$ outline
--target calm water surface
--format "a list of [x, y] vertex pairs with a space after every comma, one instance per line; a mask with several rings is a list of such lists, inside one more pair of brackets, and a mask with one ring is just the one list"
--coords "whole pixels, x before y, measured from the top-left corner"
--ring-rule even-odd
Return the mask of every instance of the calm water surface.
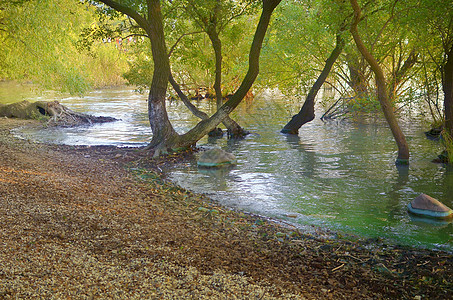
[[[278, 132], [291, 116], [299, 110], [300, 103], [293, 103], [268, 95], [255, 99], [253, 103], [242, 103], [234, 118], [252, 133], [241, 141], [214, 140], [202, 139], [198, 145], [205, 147], [220, 147], [235, 154], [239, 164], [231, 170], [218, 172], [204, 172], [197, 169], [196, 162], [183, 163], [169, 171], [169, 177], [183, 187], [207, 194], [224, 205], [288, 221], [299, 226], [315, 225], [368, 237], [382, 237], [398, 243], [453, 251], [453, 223], [430, 223], [412, 218], [407, 212], [407, 204], [421, 193], [429, 194], [453, 208], [453, 170], [430, 162], [442, 148], [437, 142], [427, 140], [423, 133], [428, 127], [416, 118], [407, 117], [401, 124], [411, 147], [411, 161], [409, 167], [396, 167], [394, 163], [396, 156], [396, 148], [390, 131], [382, 120], [335, 122], [323, 123], [319, 119], [303, 126], [296, 137], [283, 135]], [[146, 109], [146, 97], [124, 88], [95, 91], [82, 98], [52, 93], [38, 95], [25, 85], [12, 89], [11, 83], [0, 83], [0, 103], [8, 103], [24, 99], [35, 100], [39, 98], [59, 101], [73, 110], [98, 115], [111, 116], [121, 119], [117, 122], [86, 127], [66, 129], [47, 129], [38, 131], [16, 130], [17, 135], [39, 141], [80, 145], [99, 145], [138, 146], [146, 144], [150, 139], [150, 132]], [[177, 131], [183, 132], [198, 122], [179, 102], [168, 103], [171, 118]], [[212, 111], [212, 104], [203, 101], [200, 105], [206, 111]]]

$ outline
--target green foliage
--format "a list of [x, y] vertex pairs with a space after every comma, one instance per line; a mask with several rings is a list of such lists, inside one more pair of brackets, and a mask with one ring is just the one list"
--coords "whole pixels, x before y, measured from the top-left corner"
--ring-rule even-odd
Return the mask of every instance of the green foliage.
[[203, 87], [211, 90], [214, 81], [215, 73], [215, 54], [208, 33], [212, 32], [220, 37], [223, 59], [222, 63], [223, 91], [225, 95], [237, 89], [239, 78], [244, 77], [247, 64], [247, 58], [251, 40], [243, 37], [252, 37], [256, 18], [256, 7], [259, 1], [212, 1], [189, 1], [181, 1], [182, 8], [179, 14], [173, 14], [171, 19], [167, 19], [167, 39], [171, 49], [173, 49], [171, 60], [173, 72], [178, 82], [182, 83], [188, 90]]
[[[276, 10], [275, 17], [268, 35], [268, 41], [263, 49], [262, 70], [259, 82], [262, 86], [278, 87], [283, 92], [288, 95], [305, 95], [320, 73], [329, 54], [335, 47], [336, 34], [341, 33], [345, 34], [344, 25], [347, 16], [340, 10], [340, 6], [328, 1], [300, 1], [294, 0], [282, 3]], [[331, 75], [332, 83], [336, 80]]]
[[[254, 14], [261, 1], [250, 0], [242, 1], [192, 1], [165, 1], [161, 3], [164, 21], [167, 48], [170, 53], [170, 57], [173, 75], [182, 88], [189, 91], [201, 88], [211, 89], [214, 81], [215, 67], [214, 52], [206, 32], [215, 20], [214, 28], [219, 34], [222, 41], [223, 59], [222, 69], [225, 94], [231, 92], [238, 86], [239, 79], [245, 74], [247, 63], [247, 56], [251, 40], [243, 36], [252, 36], [257, 15]], [[150, 42], [143, 30], [132, 20], [109, 9], [97, 1], [86, 1], [95, 5], [99, 18], [95, 23], [85, 27], [77, 44], [78, 49], [93, 55], [93, 45], [108, 37], [123, 38], [130, 36], [136, 38], [137, 42], [129, 46], [126, 53], [128, 66], [123, 76], [129, 84], [137, 86], [142, 91], [150, 86], [153, 72], [153, 65]], [[117, 1], [129, 7], [146, 7], [138, 5], [139, 1]], [[214, 9], [217, 5], [221, 5], [219, 9]]]
[[[0, 31], [0, 39], [3, 45], [2, 58], [0, 62], [0, 78], [32, 81], [47, 89], [56, 89], [74, 94], [82, 93], [92, 88], [112, 84], [112, 80], [105, 80], [113, 71], [118, 72], [113, 66], [118, 63], [118, 56], [97, 46], [95, 54], [81, 53], [77, 48], [77, 42], [82, 28], [88, 24], [92, 24], [94, 20], [94, 11], [88, 7], [75, 0], [30, 0], [3, 6], [2, 17], [3, 31]], [[120, 81], [116, 80], [115, 85]]]
[[127, 80], [128, 84], [133, 85], [137, 87], [139, 91], [143, 91], [148, 88], [152, 80], [154, 66], [153, 65], [152, 57], [150, 51], [150, 43], [149, 39], [143, 39], [143, 40], [139, 38], [137, 43], [134, 43], [131, 47], [128, 53], [129, 59], [128, 63], [129, 65], [128, 71], [123, 74], [124, 78]]
[[[428, 1], [391, 1], [362, 2], [363, 18], [359, 26], [359, 30], [366, 45], [384, 69], [390, 96], [396, 108], [406, 106], [410, 103], [431, 103], [433, 113], [437, 111], [441, 79], [440, 74], [441, 58], [433, 62], [429, 57], [441, 57], [444, 52], [438, 46], [453, 40], [447, 37], [453, 30], [448, 31], [445, 26], [451, 23], [451, 2], [438, 0], [435, 5]], [[335, 34], [341, 33], [346, 40], [351, 40], [348, 32], [352, 15], [352, 11], [348, 1], [324, 0], [299, 1], [294, 0], [282, 3], [278, 9], [266, 44], [263, 50], [262, 70], [259, 83], [265, 87], [277, 87], [288, 95], [304, 96], [319, 74], [329, 53], [335, 47]], [[372, 111], [376, 109], [374, 76], [366, 62], [357, 51], [354, 43], [347, 43], [344, 52], [327, 80], [344, 97], [359, 95], [353, 107], [359, 110]], [[438, 31], [438, 38], [431, 37], [435, 27]], [[426, 7], [420, 10], [420, 3], [425, 3]], [[420, 62], [422, 55], [425, 61], [423, 67]], [[431, 30], [427, 30], [426, 24], [432, 24]], [[436, 11], [433, 18], [432, 9]], [[424, 16], [420, 22], [420, 14]]]
[[349, 102], [351, 112], [368, 113], [373, 113], [381, 111], [380, 107], [380, 103], [375, 95], [368, 95], [365, 97], [357, 97], [353, 98], [353, 100]]
[[[98, 1], [58, 0], [0, 0], [0, 40], [2, 47], [0, 54], [0, 78], [34, 81], [46, 88], [56, 88], [73, 93], [81, 93], [91, 88], [125, 83], [121, 75], [131, 84], [143, 89], [148, 87], [152, 79], [153, 67], [150, 42], [135, 22]], [[395, 107], [413, 104], [430, 110], [434, 121], [442, 119], [442, 66], [445, 62], [445, 54], [453, 42], [453, 2], [441, 0], [414, 0], [402, 1], [387, 0], [361, 2], [364, 18], [358, 26], [366, 44], [383, 67]], [[222, 73], [224, 94], [234, 92], [246, 72], [249, 47], [258, 15], [257, 11], [260, 1], [252, 0], [235, 1], [231, 0], [177, 0], [161, 2], [164, 19], [167, 48], [171, 53], [172, 73], [185, 90], [194, 90], [201, 87], [211, 89], [215, 73], [214, 51], [206, 31], [216, 30], [222, 42]], [[335, 35], [341, 33], [346, 41], [351, 41], [348, 31], [352, 14], [348, 1], [330, 0], [290, 0], [280, 4], [276, 11], [263, 48], [258, 87], [277, 87], [288, 95], [304, 96], [320, 72], [328, 55], [335, 46]], [[354, 109], [368, 111], [376, 109], [374, 81], [368, 66], [357, 52], [353, 43], [348, 44], [326, 82], [346, 97], [365, 91], [354, 103]], [[117, 0], [121, 4], [129, 6], [142, 15], [147, 14], [145, 1]], [[418, 55], [415, 64], [400, 77], [396, 76], [414, 51]], [[134, 37], [134, 42], [120, 47], [115, 42], [109, 43], [104, 41], [130, 37]]]

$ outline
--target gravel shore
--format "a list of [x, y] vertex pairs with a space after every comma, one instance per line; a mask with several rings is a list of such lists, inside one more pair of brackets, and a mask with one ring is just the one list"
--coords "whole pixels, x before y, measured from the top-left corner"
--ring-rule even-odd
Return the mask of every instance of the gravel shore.
[[255, 216], [218, 206], [207, 198], [184, 190], [165, 181], [159, 167], [184, 158], [183, 154], [153, 161], [143, 149], [126, 149], [110, 147], [73, 147], [41, 144], [15, 138], [9, 131], [17, 126], [39, 126], [38, 122], [7, 119], [0, 120], [0, 299], [426, 299], [451, 299], [453, 294], [453, 255], [449, 253], [386, 244], [380, 241], [355, 238], [331, 239], [319, 236], [313, 231], [307, 233]]

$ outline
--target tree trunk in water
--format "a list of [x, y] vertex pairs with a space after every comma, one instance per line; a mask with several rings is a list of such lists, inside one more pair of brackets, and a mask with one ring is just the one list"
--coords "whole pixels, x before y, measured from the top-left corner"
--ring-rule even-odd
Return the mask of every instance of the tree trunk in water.
[[224, 120], [237, 106], [246, 95], [256, 78], [259, 72], [259, 58], [262, 45], [270, 20], [272, 13], [281, 0], [262, 0], [263, 5], [262, 12], [253, 40], [249, 56], [249, 69], [241, 85], [233, 96], [211, 117], [198, 123], [195, 127], [183, 135], [178, 135], [169, 121], [165, 105], [165, 100], [167, 85], [171, 74], [169, 60], [166, 48], [163, 27], [163, 22], [159, 0], [147, 0], [148, 13], [146, 18], [130, 7], [124, 5], [112, 0], [99, 0], [114, 9], [127, 15], [136, 21], [139, 26], [144, 29], [150, 38], [152, 50], [154, 66], [153, 78], [148, 99], [148, 112], [151, 128], [153, 132], [153, 138], [148, 148], [155, 150], [154, 155], [155, 156], [165, 153], [170, 149], [186, 148], [192, 146], [200, 139]]
[[354, 19], [350, 29], [357, 47], [370, 66], [370, 67], [375, 75], [377, 88], [378, 98], [385, 117], [388, 123], [398, 147], [398, 154], [396, 162], [398, 164], [409, 164], [409, 148], [404, 135], [399, 126], [391, 104], [389, 98], [384, 74], [382, 69], [377, 61], [368, 50], [364, 44], [358, 32], [357, 26], [361, 17], [361, 10], [356, 0], [350, 0], [350, 2], [354, 11]]
[[217, 110], [223, 105], [222, 97], [221, 83], [222, 77], [222, 60], [221, 45], [221, 41], [216, 30], [215, 26], [209, 26], [206, 31], [210, 39], [215, 55], [215, 78], [214, 87], [216, 98]]
[[154, 67], [153, 77], [148, 98], [148, 114], [153, 136], [149, 147], [155, 150], [154, 156], [167, 152], [168, 145], [171, 145], [171, 141], [177, 138], [178, 135], [175, 131], [169, 120], [166, 109], [165, 100], [168, 82], [170, 74], [170, 66], [165, 41], [162, 19], [161, 9], [159, 0], [148, 0], [148, 20], [150, 24], [147, 32], [150, 36]]
[[[202, 120], [206, 120], [210, 118], [206, 113], [200, 110], [194, 105], [190, 101], [187, 96], [183, 93], [178, 83], [174, 79], [171, 74], [169, 79], [170, 83], [182, 101], [185, 105], [194, 115]], [[238, 125], [235, 121], [228, 117], [226, 117], [222, 123], [227, 127], [229, 137], [240, 137], [249, 133]], [[211, 132], [213, 133], [213, 136], [217, 136], [220, 129], [218, 131], [215, 127]], [[234, 132], [237, 134], [230, 135], [230, 132]]]
[[275, 8], [282, 0], [263, 0], [263, 6], [260, 18], [252, 43], [249, 55], [249, 66], [248, 71], [238, 89], [230, 99], [219, 108], [215, 114], [208, 119], [200, 122], [192, 129], [179, 137], [177, 144], [181, 147], [195, 143], [197, 141], [224, 120], [239, 104], [246, 95], [254, 82], [259, 72], [259, 59], [262, 45], [270, 20], [272, 14]]
[[209, 117], [206, 113], [200, 110], [194, 105], [192, 104], [188, 98], [182, 91], [179, 85], [175, 80], [172, 75], [173, 74], [170, 74], [169, 81], [173, 88], [176, 92], [181, 100], [184, 104], [189, 110], [192, 114], [201, 119], [204, 120], [208, 119]]
[[[223, 103], [222, 91], [221, 87], [222, 73], [222, 48], [221, 41], [217, 32], [215, 26], [209, 26], [206, 31], [209, 37], [213, 47], [215, 55], [215, 76], [214, 89], [216, 94], [216, 98], [217, 110], [221, 107]], [[223, 123], [226, 127], [228, 131], [228, 137], [237, 138], [243, 137], [248, 134], [240, 125], [228, 116], [224, 119]]]
[[293, 116], [291, 120], [287, 123], [281, 131], [281, 133], [288, 134], [297, 134], [300, 127], [307, 123], [311, 121], [315, 118], [315, 114], [314, 109], [316, 96], [319, 90], [325, 81], [333, 66], [335, 62], [341, 53], [344, 47], [345, 43], [342, 37], [338, 34], [336, 38], [336, 46], [328, 58], [321, 73], [314, 84], [310, 90], [302, 107], [299, 113]]
[[448, 135], [453, 139], [453, 44], [447, 54], [447, 61], [443, 69], [443, 76], [442, 80], [444, 96], [445, 123], [445, 129]]

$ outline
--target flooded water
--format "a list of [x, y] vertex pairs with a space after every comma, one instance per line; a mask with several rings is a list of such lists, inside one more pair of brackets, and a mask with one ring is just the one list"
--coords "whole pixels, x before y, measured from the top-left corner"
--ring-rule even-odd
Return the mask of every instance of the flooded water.
[[[396, 156], [396, 148], [390, 131], [382, 119], [323, 123], [318, 119], [302, 127], [297, 137], [279, 134], [280, 129], [300, 107], [301, 103], [295, 103], [269, 95], [255, 98], [254, 103], [243, 103], [233, 117], [252, 133], [243, 140], [235, 141], [202, 139], [198, 145], [204, 147], [220, 147], [236, 155], [238, 163], [233, 169], [216, 172], [199, 171], [195, 161], [182, 164], [169, 171], [169, 177], [183, 187], [198, 192], [207, 194], [224, 205], [284, 220], [300, 227], [313, 225], [367, 237], [381, 237], [398, 243], [453, 251], [453, 224], [415, 219], [407, 213], [407, 204], [422, 192], [430, 195], [453, 208], [453, 170], [442, 165], [435, 164], [430, 161], [443, 149], [438, 142], [427, 140], [422, 132], [427, 130], [427, 125], [416, 118], [408, 117], [401, 123], [411, 149], [410, 167], [396, 167], [394, 163]], [[15, 97], [11, 97], [12, 87], [5, 92], [5, 84], [0, 82], [0, 104], [24, 99], [35, 100], [40, 97], [49, 100], [57, 100], [76, 111], [119, 118], [118, 122], [78, 128], [45, 129], [37, 132], [24, 130], [15, 131], [18, 135], [38, 141], [79, 145], [98, 145], [137, 146], [146, 144], [151, 136], [146, 109], [146, 97], [126, 88], [95, 91], [82, 98], [49, 93], [38, 96], [24, 92], [24, 86], [17, 89]], [[178, 102], [168, 103], [171, 119], [177, 131], [182, 132], [192, 127], [198, 121]], [[201, 102], [199, 107], [211, 112], [213, 103]]]

